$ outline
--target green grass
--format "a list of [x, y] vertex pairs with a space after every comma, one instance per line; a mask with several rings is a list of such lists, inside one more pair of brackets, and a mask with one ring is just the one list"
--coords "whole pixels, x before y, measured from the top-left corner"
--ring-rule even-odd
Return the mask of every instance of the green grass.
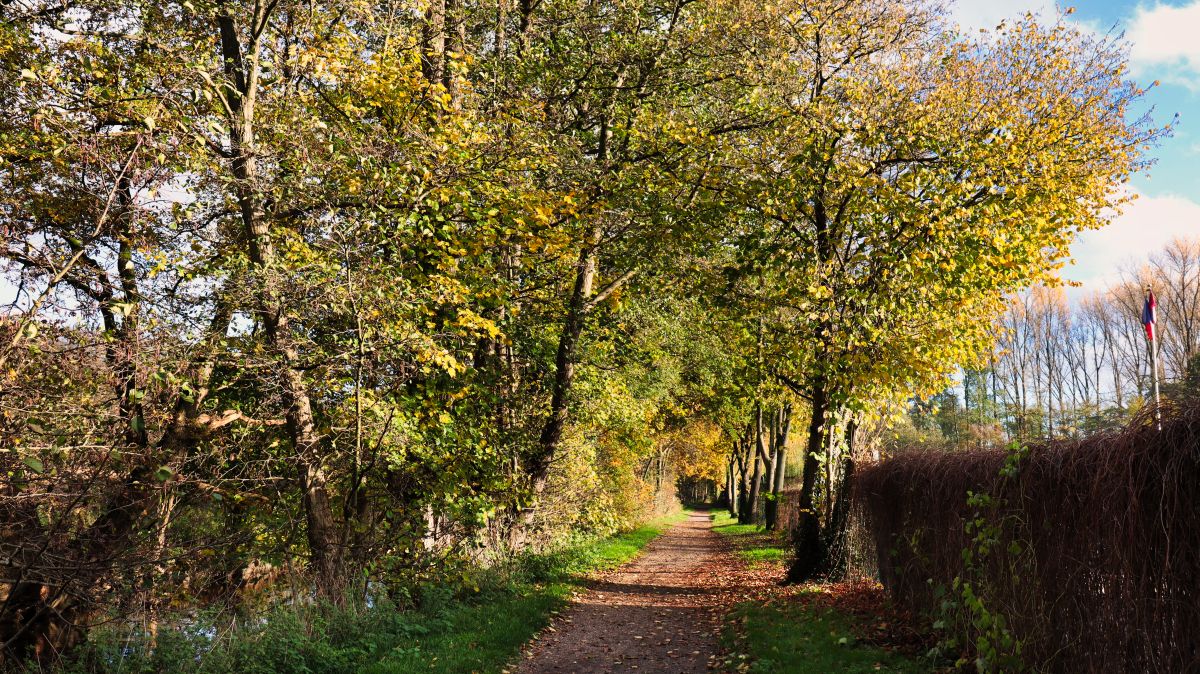
[[453, 607], [443, 615], [441, 624], [427, 634], [403, 641], [377, 661], [362, 668], [364, 674], [396, 674], [414, 672], [448, 673], [469, 672], [495, 672], [514, 659], [522, 646], [547, 624], [553, 612], [563, 607], [571, 594], [571, 583], [554, 583], [538, 587], [525, 588], [511, 596], [490, 597], [485, 602]]
[[765, 605], [746, 603], [737, 606], [731, 618], [731, 626], [723, 634], [724, 644], [729, 651], [741, 654], [732, 659], [750, 662], [748, 671], [757, 674], [851, 674], [885, 672], [908, 674], [930, 672], [933, 668], [917, 659], [856, 642], [853, 619], [832, 609], [812, 607], [799, 602], [786, 601]]
[[517, 587], [510, 596], [456, 608], [450, 612], [447, 628], [420, 640], [402, 652], [393, 654], [372, 667], [362, 670], [368, 674], [401, 674], [411, 672], [461, 673], [498, 671], [515, 657], [521, 647], [548, 623], [553, 613], [565, 605], [574, 591], [580, 589], [588, 574], [617, 567], [632, 559], [652, 540], [674, 523], [686, 517], [686, 513], [681, 513], [627, 532], [541, 558], [539, 562], [545, 565], [535, 571], [538, 581]]
[[713, 529], [718, 533], [733, 539], [737, 554], [752, 565], [780, 562], [784, 560], [787, 552], [781, 539], [777, 536], [754, 524], [740, 524], [727, 511], [721, 510], [713, 513]]
[[[829, 608], [815, 606], [806, 601], [806, 594], [819, 592], [814, 588], [770, 603], [744, 602], [734, 608], [722, 637], [724, 650], [729, 654], [729, 668], [760, 674], [850, 674], [884, 672], [907, 674], [933, 671], [931, 667], [916, 659], [858, 642], [854, 636], [858, 618]], [[787, 550], [781, 536], [765, 531], [755, 525], [740, 524], [726, 510], [713, 513], [714, 531], [730, 538], [737, 553], [753, 567], [786, 562]]]
[[353, 674], [404, 674], [420, 672], [455, 674], [498, 672], [516, 659], [523, 644], [541, 630], [584, 584], [588, 574], [619, 566], [637, 555], [651, 540], [688, 514], [680, 513], [611, 537], [591, 541], [545, 554], [525, 556], [503, 569], [480, 570], [464, 576], [458, 593], [445, 585], [425, 587], [418, 608], [403, 611], [382, 603], [370, 609], [280, 608], [248, 626], [225, 632], [215, 639], [201, 624], [187, 631], [162, 632], [154, 652], [145, 651], [144, 643], [113, 630], [99, 633], [60, 671], [83, 674], [153, 674], [182, 671], [198, 674]]

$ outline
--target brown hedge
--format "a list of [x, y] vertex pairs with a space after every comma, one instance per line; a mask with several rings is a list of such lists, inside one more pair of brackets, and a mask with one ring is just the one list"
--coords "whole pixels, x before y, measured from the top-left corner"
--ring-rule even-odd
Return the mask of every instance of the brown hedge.
[[[1011, 633], [1022, 642], [1022, 660], [1034, 670], [1052, 672], [1200, 672], [1200, 406], [1165, 409], [1161, 432], [1146, 414], [1121, 432], [1031, 446], [1013, 478], [1000, 477], [1008, 453], [1004, 450], [904, 454], [860, 470], [855, 499], [876, 546], [881, 580], [899, 602], [932, 615], [946, 614], [942, 604], [956, 576], [972, 580], [990, 611], [1002, 614]], [[963, 548], [979, 549], [963, 526], [978, 516], [1000, 531], [1000, 544], [980, 562], [966, 565]], [[968, 492], [990, 494], [995, 505], [982, 509], [968, 505]], [[975, 638], [968, 620], [950, 625], [971, 644]]]

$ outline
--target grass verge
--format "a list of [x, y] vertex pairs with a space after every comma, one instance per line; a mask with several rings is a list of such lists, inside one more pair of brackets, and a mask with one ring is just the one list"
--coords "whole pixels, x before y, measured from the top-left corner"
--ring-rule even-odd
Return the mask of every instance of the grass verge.
[[514, 585], [506, 596], [460, 606], [450, 612], [448, 628], [426, 638], [362, 671], [369, 674], [405, 674], [412, 672], [458, 673], [499, 671], [517, 655], [522, 645], [548, 624], [553, 614], [564, 606], [575, 591], [580, 589], [589, 574], [618, 567], [632, 559], [651, 541], [676, 522], [687, 516], [685, 512], [652, 522], [634, 530], [548, 555], [539, 556], [528, 563], [534, 581]]
[[740, 557], [752, 565], [782, 563], [786, 555], [784, 544], [780, 537], [753, 524], [739, 524], [737, 519], [723, 509], [712, 513], [714, 531], [732, 539], [735, 550]]
[[768, 604], [753, 602], [742, 603], [732, 613], [728, 629], [723, 634], [723, 646], [735, 655], [731, 658], [737, 670], [759, 674], [862, 674], [884, 672], [899, 674], [914, 674], [930, 672], [933, 668], [918, 658], [861, 642], [858, 637], [863, 627], [857, 619], [834, 608], [824, 608], [810, 604], [800, 596]]
[[731, 612], [722, 635], [722, 647], [726, 654], [725, 663], [729, 670], [759, 674], [851, 674], [885, 672], [897, 674], [915, 674], [936, 669], [905, 648], [897, 649], [891, 643], [914, 638], [907, 629], [894, 624], [897, 618], [884, 608], [885, 602], [880, 589], [851, 584], [812, 584], [800, 587], [779, 587], [787, 550], [783, 537], [754, 525], [740, 524], [724, 510], [713, 513], [714, 530], [729, 539], [735, 552], [748, 563], [748, 573], [753, 574], [754, 600], [740, 603]]
[[145, 640], [111, 630], [97, 633], [60, 672], [85, 674], [151, 674], [186, 671], [196, 674], [277, 674], [296, 672], [308, 674], [406, 674], [420, 672], [452, 674], [499, 672], [517, 657], [522, 645], [539, 632], [594, 572], [614, 568], [630, 560], [670, 525], [686, 517], [683, 512], [614, 536], [572, 546], [550, 553], [523, 557], [506, 568], [480, 571], [465, 584], [470, 588], [465, 596], [444, 586], [426, 587], [416, 609], [400, 610], [385, 603], [358, 610], [315, 607], [283, 607], [234, 629], [216, 629], [216, 621], [194, 620], [188, 629], [163, 631], [154, 650], [145, 649]]

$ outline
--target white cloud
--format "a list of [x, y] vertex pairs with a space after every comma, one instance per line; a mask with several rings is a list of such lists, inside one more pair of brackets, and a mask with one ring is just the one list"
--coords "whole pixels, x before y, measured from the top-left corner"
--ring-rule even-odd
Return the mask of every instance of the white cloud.
[[1161, 4], [1150, 6], [1139, 6], [1130, 21], [1126, 36], [1132, 42], [1131, 57], [1132, 65], [1136, 74], [1145, 76], [1152, 75], [1166, 82], [1181, 84], [1193, 89], [1200, 89], [1200, 11], [1200, 0], [1195, 0], [1189, 4], [1178, 7]]
[[1083, 291], [1100, 290], [1120, 279], [1122, 269], [1139, 266], [1153, 253], [1158, 252], [1175, 237], [1200, 238], [1200, 203], [1179, 195], [1147, 196], [1143, 194], [1127, 206], [1124, 212], [1105, 228], [1081, 233], [1072, 249], [1076, 265], [1063, 268], [1063, 278], [1081, 282]]
[[1013, 20], [1021, 17], [1028, 11], [1048, 20], [1055, 16], [1057, 12], [1055, 0], [1024, 0], [1020, 2], [989, 0], [958, 0], [951, 5], [951, 16], [965, 29], [973, 30], [984, 29], [991, 30], [1003, 20]]

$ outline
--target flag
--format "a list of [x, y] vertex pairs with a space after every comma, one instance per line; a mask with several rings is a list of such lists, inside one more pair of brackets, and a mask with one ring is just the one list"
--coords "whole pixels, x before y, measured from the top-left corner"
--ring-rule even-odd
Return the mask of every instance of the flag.
[[1156, 309], [1156, 300], [1152, 290], [1149, 290], [1147, 295], [1142, 314], [1142, 323], [1145, 329], [1148, 340], [1153, 341], [1155, 337]]

